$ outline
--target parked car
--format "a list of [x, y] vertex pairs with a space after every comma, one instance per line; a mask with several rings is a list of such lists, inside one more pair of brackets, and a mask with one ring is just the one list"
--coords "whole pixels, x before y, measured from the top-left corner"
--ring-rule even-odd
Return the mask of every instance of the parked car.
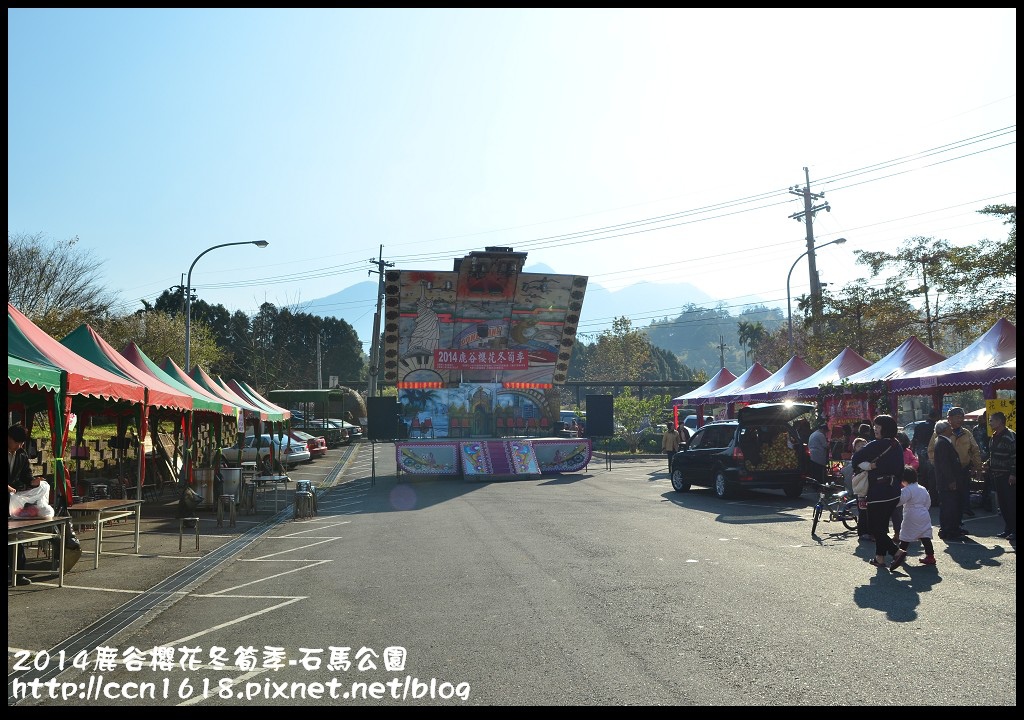
[[291, 437], [300, 442], [304, 442], [310, 452], [312, 458], [325, 457], [328, 451], [326, 438], [322, 436], [317, 436], [292, 428], [289, 433]]
[[905, 432], [913, 445], [913, 440], [916, 429], [920, 427], [928, 422], [927, 420], [922, 420], [918, 421], [914, 421], [903, 426], [902, 431]]
[[687, 493], [693, 485], [713, 488], [716, 495], [723, 498], [734, 495], [741, 489], [780, 489], [791, 499], [801, 495], [805, 486], [806, 446], [790, 447], [792, 422], [800, 416], [815, 412], [815, 405], [794, 403], [760, 403], [741, 408], [736, 419], [710, 423], [694, 431], [687, 449], [677, 453], [673, 459], [671, 481], [674, 491]]
[[310, 434], [324, 437], [329, 448], [336, 448], [348, 443], [350, 439], [348, 432], [345, 428], [338, 424], [330, 421], [319, 419], [307, 419], [297, 423], [292, 423], [293, 429], [300, 430]]
[[555, 431], [556, 435], [562, 437], [583, 437], [585, 433], [586, 414], [582, 412], [578, 414], [572, 410], [560, 410], [559, 419], [560, 425], [556, 426]]
[[[271, 454], [271, 444], [274, 448], [274, 453], [280, 465], [287, 469], [293, 468], [299, 464], [311, 461], [311, 455], [306, 443], [294, 439], [287, 434], [280, 438], [276, 433], [257, 436], [246, 436], [241, 448], [237, 443], [223, 451], [226, 461], [233, 464], [238, 461], [238, 453], [241, 449], [241, 462], [259, 462]], [[257, 437], [260, 439], [259, 447], [255, 446]]]
[[329, 421], [339, 426], [348, 431], [349, 442], [354, 442], [362, 440], [363, 436], [363, 432], [361, 426], [351, 423], [339, 418], [328, 418]]

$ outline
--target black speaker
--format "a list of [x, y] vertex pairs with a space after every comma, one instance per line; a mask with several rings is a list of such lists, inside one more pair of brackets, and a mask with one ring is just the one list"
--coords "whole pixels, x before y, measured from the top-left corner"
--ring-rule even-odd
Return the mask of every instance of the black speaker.
[[613, 401], [613, 395], [586, 395], [586, 411], [585, 436], [591, 438], [614, 436]]
[[401, 437], [401, 431], [399, 427], [400, 413], [400, 405], [394, 397], [368, 397], [367, 402], [367, 436], [370, 441], [389, 441]]

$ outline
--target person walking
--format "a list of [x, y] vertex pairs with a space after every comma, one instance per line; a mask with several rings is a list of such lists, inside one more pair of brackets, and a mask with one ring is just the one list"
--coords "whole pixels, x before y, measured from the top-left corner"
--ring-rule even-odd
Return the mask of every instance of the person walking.
[[894, 555], [899, 549], [888, 533], [891, 515], [900, 498], [903, 463], [902, 449], [896, 438], [898, 427], [895, 420], [889, 415], [882, 414], [875, 417], [871, 426], [876, 439], [854, 454], [852, 460], [856, 468], [868, 471], [869, 489], [867, 498], [869, 531], [875, 540], [875, 556], [870, 562], [874, 567], [887, 568], [886, 555]]
[[828, 476], [829, 446], [827, 433], [828, 427], [828, 422], [826, 418], [820, 418], [816, 423], [815, 429], [810, 435], [807, 442], [809, 458], [809, 474], [815, 482], [820, 484], [825, 482]]
[[662, 437], [662, 450], [666, 453], [668, 464], [668, 471], [671, 476], [674, 455], [680, 450], [680, 435], [675, 429], [674, 422], [667, 422], [667, 428]]
[[989, 424], [992, 430], [992, 436], [989, 443], [989, 472], [996, 491], [1000, 512], [1004, 521], [1004, 531], [997, 536], [1013, 541], [1016, 539], [1016, 509], [1015, 434], [1007, 428], [1005, 414], [1001, 412], [993, 412], [989, 420]]
[[929, 492], [918, 484], [918, 472], [912, 466], [906, 465], [903, 470], [902, 487], [898, 504], [903, 516], [899, 533], [899, 549], [889, 567], [890, 571], [894, 571], [905, 562], [910, 543], [920, 541], [927, 555], [920, 563], [926, 565], [936, 565], [932, 540], [932, 524], [930, 511], [931, 501]]
[[952, 441], [953, 433], [950, 423], [944, 420], [936, 423], [933, 444], [929, 453], [935, 476], [935, 484], [940, 496], [940, 528], [938, 534], [941, 539], [948, 541], [961, 540], [965, 537], [960, 529], [960, 491], [958, 485], [960, 481], [960, 461]]

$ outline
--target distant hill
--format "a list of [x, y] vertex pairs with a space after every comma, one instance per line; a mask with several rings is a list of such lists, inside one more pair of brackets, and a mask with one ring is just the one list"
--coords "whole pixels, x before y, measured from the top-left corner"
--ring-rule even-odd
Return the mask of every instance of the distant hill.
[[[584, 341], [593, 341], [595, 335], [608, 328], [614, 318], [624, 316], [632, 318], [635, 330], [646, 327], [654, 320], [677, 316], [683, 306], [691, 303], [700, 305], [713, 306], [716, 301], [689, 283], [658, 283], [641, 282], [615, 291], [610, 291], [591, 281], [587, 288], [578, 329]], [[373, 332], [373, 318], [376, 307], [378, 282], [366, 281], [348, 287], [329, 296], [301, 303], [301, 311], [324, 317], [333, 317], [344, 320], [352, 325], [367, 351]], [[542, 264], [524, 266], [525, 273], [559, 274], [556, 270]]]

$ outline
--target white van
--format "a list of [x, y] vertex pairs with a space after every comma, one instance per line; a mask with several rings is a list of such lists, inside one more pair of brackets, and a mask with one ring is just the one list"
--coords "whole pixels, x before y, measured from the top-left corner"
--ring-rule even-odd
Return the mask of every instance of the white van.
[[[683, 424], [691, 434], [697, 429], [697, 424], [698, 416], [694, 414], [693, 415], [689, 415], [684, 419]], [[704, 418], [704, 424], [714, 422], [713, 416], [706, 416]]]

